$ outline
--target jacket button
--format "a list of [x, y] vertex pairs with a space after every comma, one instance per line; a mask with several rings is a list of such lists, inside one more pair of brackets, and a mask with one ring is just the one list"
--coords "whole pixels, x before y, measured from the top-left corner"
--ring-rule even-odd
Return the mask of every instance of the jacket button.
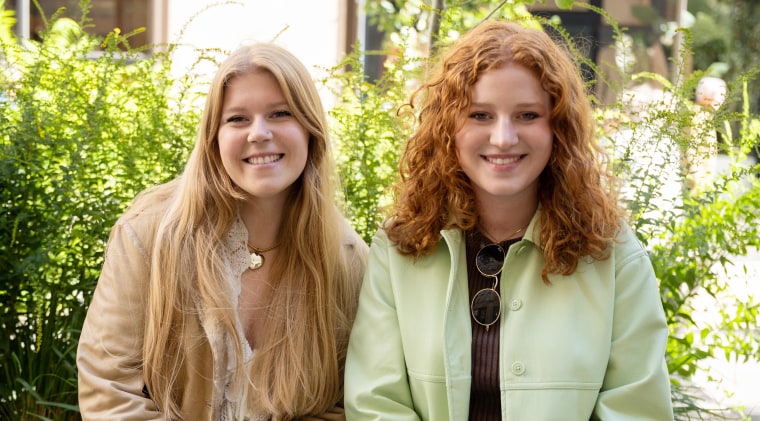
[[523, 363], [519, 362], [514, 362], [512, 365], [511, 370], [513, 374], [520, 376], [524, 374], [525, 372], [525, 367]]
[[522, 305], [522, 301], [519, 299], [516, 298], [511, 300], [509, 304], [512, 311], [516, 311], [520, 309]]

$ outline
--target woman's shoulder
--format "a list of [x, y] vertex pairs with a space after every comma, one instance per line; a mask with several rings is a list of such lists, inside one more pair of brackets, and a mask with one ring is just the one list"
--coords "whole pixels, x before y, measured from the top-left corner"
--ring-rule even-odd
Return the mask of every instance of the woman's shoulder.
[[177, 191], [177, 181], [176, 180], [163, 184], [149, 188], [138, 194], [126, 210], [116, 222], [116, 226], [127, 226], [140, 237], [144, 237], [152, 235], [169, 206], [171, 199]]
[[637, 236], [633, 228], [627, 221], [622, 220], [613, 247], [617, 259], [642, 256], [648, 256], [648, 253], [640, 239]]
[[361, 237], [351, 224], [349, 220], [344, 217], [341, 222], [341, 240], [343, 246], [355, 254], [366, 255], [368, 251], [368, 246], [364, 239]]

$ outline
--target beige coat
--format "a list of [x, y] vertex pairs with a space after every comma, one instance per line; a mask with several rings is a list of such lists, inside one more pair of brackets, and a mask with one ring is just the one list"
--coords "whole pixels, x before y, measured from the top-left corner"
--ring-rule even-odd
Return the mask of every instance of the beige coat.
[[[166, 419], [147, 394], [141, 366], [151, 251], [154, 233], [163, 209], [153, 211], [129, 212], [116, 223], [110, 236], [104, 265], [82, 329], [77, 355], [79, 375], [79, 402], [83, 420], [161, 420]], [[203, 337], [194, 352], [185, 356], [184, 367], [178, 383], [181, 389], [181, 409], [187, 420], [218, 420], [227, 374], [227, 351], [229, 344], [209, 320], [204, 320], [202, 308], [197, 316], [185, 328], [185, 334], [194, 337]], [[244, 244], [248, 233], [238, 219], [227, 241], [231, 256], [231, 274], [247, 266], [248, 253], [243, 247], [242, 252], [231, 244]], [[351, 229], [346, 241], [355, 255], [358, 283], [363, 270], [367, 246]], [[238, 284], [230, 290], [239, 291], [239, 278], [231, 281]]]

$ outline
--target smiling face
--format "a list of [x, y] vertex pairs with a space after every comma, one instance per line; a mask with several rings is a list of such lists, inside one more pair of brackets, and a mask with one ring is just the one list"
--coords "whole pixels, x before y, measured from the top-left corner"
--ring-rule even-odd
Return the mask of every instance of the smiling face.
[[538, 179], [548, 162], [552, 151], [553, 133], [550, 125], [551, 99], [548, 93], [544, 91], [537, 77], [526, 68], [511, 62], [485, 72], [472, 87], [472, 104], [463, 116], [464, 122], [455, 139], [458, 162], [470, 180], [479, 203], [484, 206], [501, 201], [521, 201], [527, 206], [534, 206], [537, 202]]
[[225, 89], [218, 138], [221, 158], [224, 168], [234, 183], [255, 200], [278, 198], [283, 200], [291, 186], [301, 175], [307, 163], [308, 153], [309, 133], [296, 119], [273, 75], [263, 70], [234, 76], [228, 83]]

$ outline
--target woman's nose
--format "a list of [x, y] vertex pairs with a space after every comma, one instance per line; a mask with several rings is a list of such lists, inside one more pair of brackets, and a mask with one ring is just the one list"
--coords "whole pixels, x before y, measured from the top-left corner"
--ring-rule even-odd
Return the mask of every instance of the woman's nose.
[[517, 143], [518, 138], [514, 124], [510, 119], [504, 118], [506, 119], [498, 119], [491, 136], [491, 144], [498, 147], [507, 147]]
[[247, 142], [255, 142], [271, 140], [272, 134], [264, 118], [257, 118], [252, 121], [248, 135]]

